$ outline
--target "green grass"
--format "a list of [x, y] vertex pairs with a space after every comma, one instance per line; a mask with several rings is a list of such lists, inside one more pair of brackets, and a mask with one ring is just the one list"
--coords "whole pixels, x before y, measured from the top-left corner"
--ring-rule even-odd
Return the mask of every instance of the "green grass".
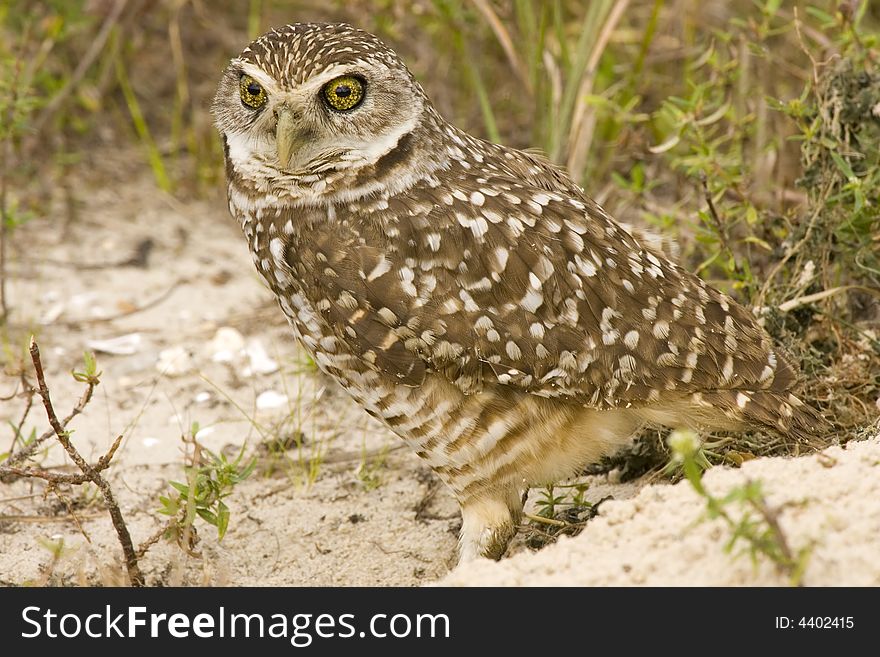
[[334, 431], [332, 427], [320, 426], [314, 409], [317, 400], [304, 395], [304, 378], [315, 375], [316, 368], [310, 358], [306, 357], [301, 361], [281, 370], [281, 388], [287, 398], [287, 411], [271, 424], [258, 420], [256, 408], [247, 409], [233, 399], [227, 391], [203, 375], [202, 379], [239, 412], [259, 439], [254, 447], [258, 456], [257, 469], [259, 473], [269, 476], [282, 471], [296, 486], [307, 487], [314, 483], [320, 474], [324, 456]]

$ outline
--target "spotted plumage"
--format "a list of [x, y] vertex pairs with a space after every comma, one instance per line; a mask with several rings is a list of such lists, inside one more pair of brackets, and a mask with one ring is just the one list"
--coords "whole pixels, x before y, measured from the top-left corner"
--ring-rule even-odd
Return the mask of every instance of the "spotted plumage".
[[225, 71], [212, 108], [225, 145], [230, 212], [240, 220], [257, 268], [277, 297], [296, 335], [321, 369], [335, 379], [363, 407], [406, 441], [447, 483], [463, 506], [462, 557], [499, 556], [513, 533], [525, 487], [562, 478], [625, 442], [644, 423], [736, 430], [753, 424], [803, 438], [817, 415], [791, 392], [797, 375], [748, 311], [673, 262], [649, 235], [619, 225], [560, 170], [539, 156], [476, 139], [442, 120], [401, 60], [374, 36], [342, 24], [295, 24], [275, 30], [254, 41]]

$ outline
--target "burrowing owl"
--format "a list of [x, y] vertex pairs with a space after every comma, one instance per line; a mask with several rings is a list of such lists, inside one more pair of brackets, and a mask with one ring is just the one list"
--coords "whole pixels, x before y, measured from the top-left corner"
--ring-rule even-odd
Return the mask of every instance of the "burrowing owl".
[[500, 556], [515, 530], [525, 487], [565, 477], [624, 443], [645, 422], [732, 430], [754, 425], [803, 437], [817, 415], [791, 393], [796, 375], [748, 310], [678, 266], [638, 233], [623, 229], [562, 171], [538, 156], [474, 138], [443, 120], [399, 57], [374, 36], [344, 24], [295, 24], [276, 29], [255, 40], [225, 69], [212, 108], [225, 145], [229, 209], [241, 223], [256, 264], [308, 353], [362, 406], [411, 446], [453, 491], [462, 508], [461, 558]]

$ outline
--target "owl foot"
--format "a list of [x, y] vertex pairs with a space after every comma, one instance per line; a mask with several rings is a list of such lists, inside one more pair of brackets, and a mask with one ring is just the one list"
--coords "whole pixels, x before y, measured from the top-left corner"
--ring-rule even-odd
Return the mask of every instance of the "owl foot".
[[502, 557], [510, 541], [516, 535], [516, 526], [522, 511], [518, 496], [514, 495], [511, 501], [495, 498], [486, 498], [474, 499], [462, 504], [462, 527], [459, 544], [460, 562], [469, 561], [482, 557], [497, 560]]

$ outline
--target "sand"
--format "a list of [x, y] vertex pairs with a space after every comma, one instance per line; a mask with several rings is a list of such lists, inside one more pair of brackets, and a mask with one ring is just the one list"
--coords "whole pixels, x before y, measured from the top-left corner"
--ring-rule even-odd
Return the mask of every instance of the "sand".
[[[600, 516], [591, 521], [578, 537], [566, 537], [536, 553], [524, 553], [497, 563], [464, 564], [439, 583], [444, 585], [465, 586], [782, 586], [792, 584], [789, 577], [764, 556], [753, 562], [742, 540], [729, 551], [725, 548], [733, 533], [722, 519], [706, 521], [706, 504], [686, 481], [673, 485], [645, 486], [634, 499], [603, 503]], [[836, 446], [817, 455], [795, 458], [767, 458], [746, 462], [740, 469], [713, 468], [703, 477], [709, 491], [718, 498], [749, 480], [760, 481], [768, 507], [778, 511], [779, 522], [792, 552], [809, 549], [808, 563], [800, 582], [808, 586], [880, 586], [880, 436], [870, 440], [849, 443], [845, 449]], [[743, 516], [743, 507], [735, 503], [728, 508], [735, 520]]]

